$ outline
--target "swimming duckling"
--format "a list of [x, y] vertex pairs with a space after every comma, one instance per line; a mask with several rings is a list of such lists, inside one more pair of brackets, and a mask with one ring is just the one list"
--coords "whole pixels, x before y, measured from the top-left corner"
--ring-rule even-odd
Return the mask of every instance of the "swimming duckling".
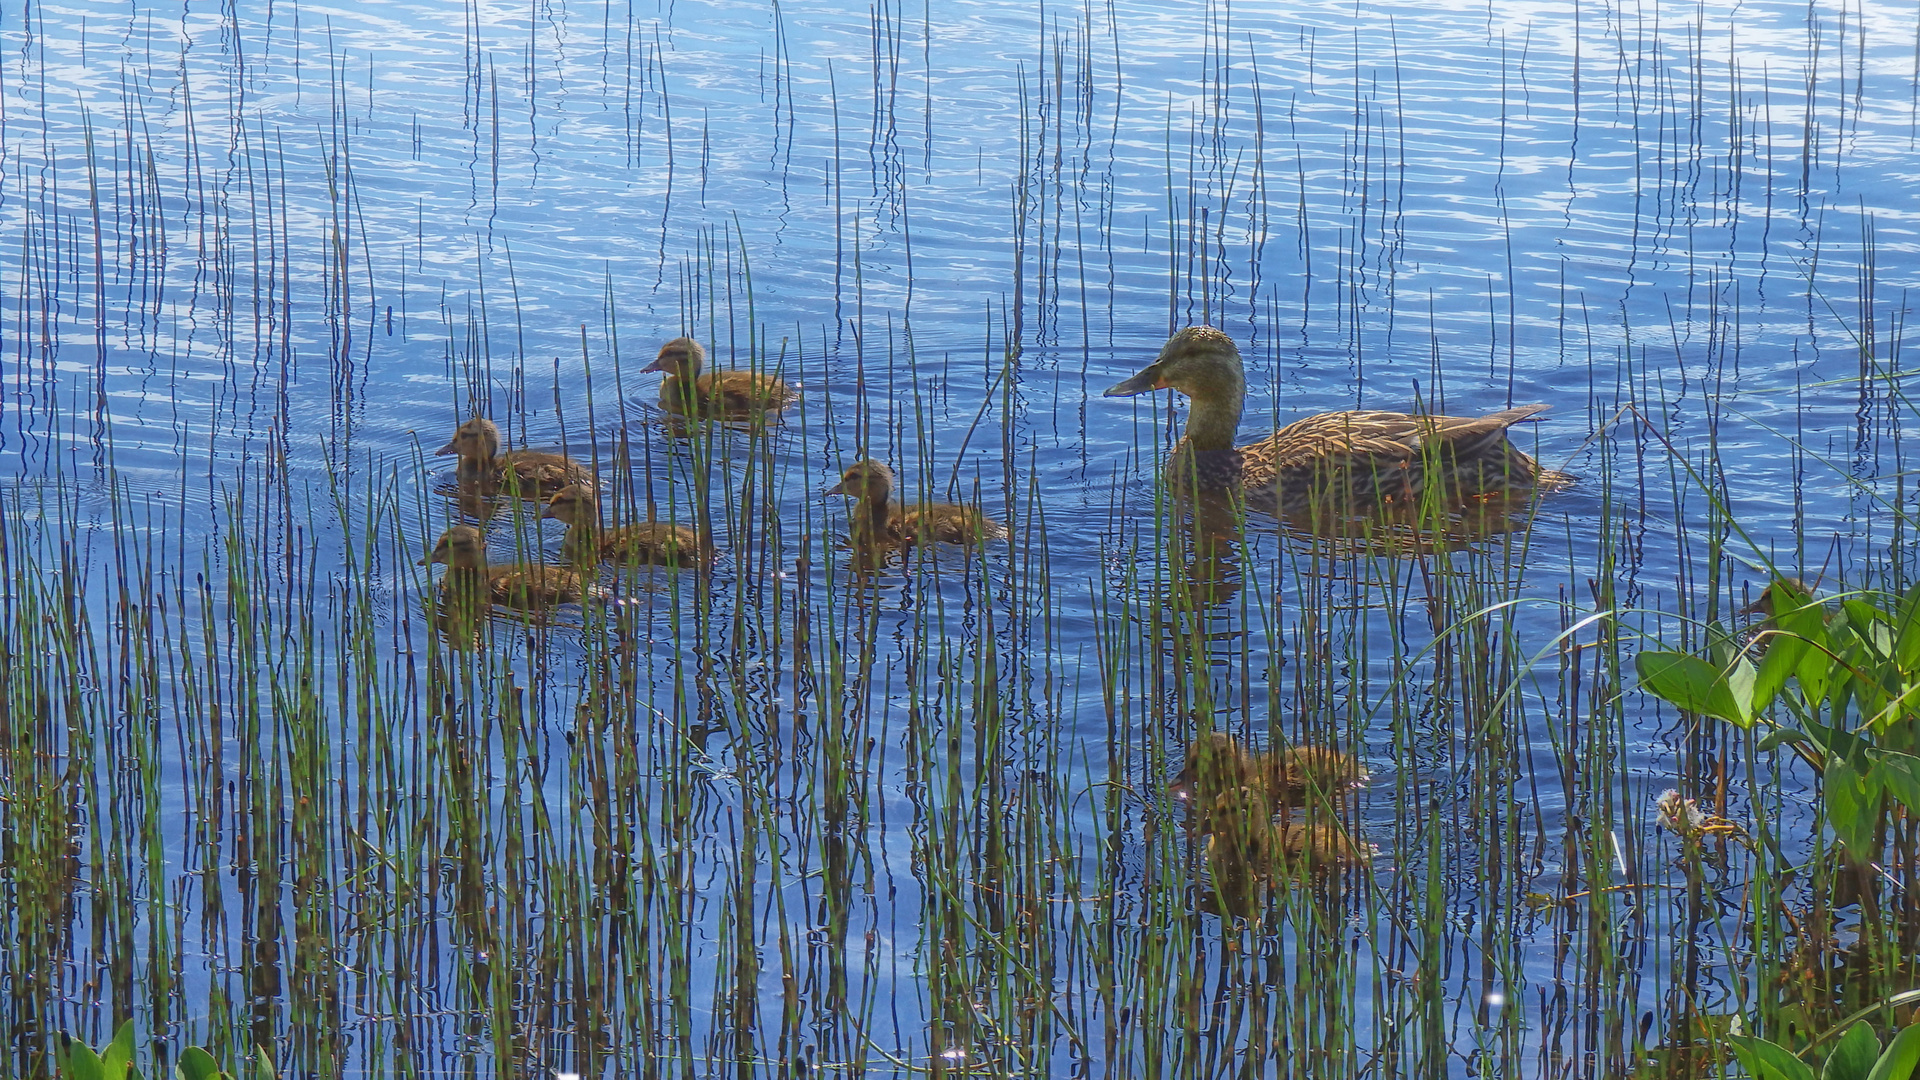
[[1376, 411], [1332, 411], [1303, 418], [1252, 444], [1233, 445], [1245, 398], [1244, 368], [1235, 344], [1227, 334], [1204, 324], [1176, 332], [1147, 369], [1105, 391], [1105, 396], [1130, 396], [1173, 387], [1192, 399], [1185, 433], [1166, 463], [1166, 474], [1179, 490], [1215, 494], [1243, 491], [1248, 505], [1290, 519], [1375, 512], [1391, 505], [1417, 506], [1423, 493], [1431, 489], [1449, 501], [1501, 496], [1521, 496], [1570, 484], [1570, 475], [1542, 467], [1508, 441], [1506, 429], [1549, 408], [1543, 404], [1523, 406], [1472, 418]]
[[528, 498], [545, 498], [571, 484], [593, 485], [595, 480], [591, 471], [561, 454], [529, 450], [500, 451], [501, 439], [499, 429], [489, 418], [475, 416], [459, 426], [450, 441], [436, 452], [436, 456], [459, 455], [458, 479], [463, 487], [476, 484], [488, 487], [497, 486], [513, 494]]
[[849, 520], [850, 541], [857, 550], [938, 542], [974, 544], [1005, 537], [1005, 528], [972, 506], [927, 502], [906, 508], [890, 502], [895, 482], [894, 472], [883, 463], [870, 459], [857, 462], [844, 471], [840, 482], [826, 493], [844, 495], [857, 500]]
[[1176, 798], [1201, 804], [1218, 792], [1249, 784], [1257, 785], [1275, 807], [1302, 807], [1323, 798], [1338, 799], [1370, 778], [1363, 765], [1352, 756], [1325, 746], [1303, 745], [1266, 753], [1250, 751], [1226, 731], [1214, 731], [1193, 741], [1182, 769], [1169, 784], [1169, 792]]
[[449, 567], [440, 584], [443, 599], [451, 604], [492, 604], [522, 610], [535, 610], [581, 600], [589, 593], [578, 571], [558, 566], [518, 563], [493, 567], [487, 560], [485, 536], [473, 526], [457, 525], [448, 529], [439, 539], [431, 553], [417, 565], [445, 564]]
[[654, 363], [642, 371], [667, 373], [660, 386], [660, 403], [666, 411], [685, 416], [711, 415], [721, 419], [747, 419], [781, 410], [799, 394], [776, 376], [747, 371], [732, 370], [698, 374], [706, 359], [705, 349], [692, 338], [680, 337], [663, 344]]
[[597, 500], [591, 488], [581, 485], [570, 485], [554, 495], [540, 517], [559, 520], [569, 525], [563, 543], [563, 553], [577, 564], [589, 564], [601, 561], [641, 564], [710, 566], [715, 556], [714, 549], [694, 529], [669, 522], [647, 521], [606, 529], [600, 527]]
[[1204, 836], [1208, 873], [1223, 911], [1237, 915], [1248, 916], [1266, 888], [1276, 877], [1321, 881], [1335, 873], [1368, 865], [1374, 854], [1371, 845], [1357, 843], [1335, 824], [1274, 823], [1273, 807], [1258, 784], [1251, 784], [1215, 792], [1198, 804], [1196, 831]]

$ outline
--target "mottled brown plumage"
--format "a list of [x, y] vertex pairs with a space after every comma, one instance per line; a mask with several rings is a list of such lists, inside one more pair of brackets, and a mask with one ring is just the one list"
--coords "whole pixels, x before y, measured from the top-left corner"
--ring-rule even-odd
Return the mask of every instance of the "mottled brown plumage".
[[1272, 819], [1274, 807], [1257, 783], [1218, 790], [1196, 803], [1195, 830], [1204, 837], [1208, 874], [1223, 912], [1244, 916], [1251, 914], [1267, 886], [1277, 877], [1320, 880], [1334, 873], [1368, 865], [1374, 853], [1371, 846], [1355, 842], [1340, 826], [1329, 824], [1277, 823]]
[[419, 565], [444, 564], [449, 567], [440, 584], [443, 602], [450, 605], [490, 604], [522, 610], [536, 610], [583, 599], [588, 591], [578, 571], [558, 566], [519, 563], [497, 566], [488, 564], [484, 534], [472, 526], [458, 525], [445, 531], [430, 554]]
[[712, 416], [719, 419], [748, 420], [781, 410], [797, 396], [797, 392], [776, 376], [746, 371], [721, 371], [699, 374], [706, 359], [705, 349], [692, 338], [680, 337], [663, 344], [654, 363], [643, 371], [667, 373], [660, 387], [660, 403], [665, 410], [684, 416]]
[[594, 485], [595, 479], [591, 471], [561, 454], [528, 450], [500, 452], [501, 439], [498, 427], [486, 417], [476, 416], [459, 426], [451, 440], [437, 451], [435, 455], [459, 455], [458, 479], [463, 488], [480, 487], [489, 492], [495, 489], [526, 498], [546, 498], [570, 484]]
[[872, 459], [857, 462], [843, 472], [840, 482], [826, 493], [845, 495], [857, 500], [849, 518], [850, 540], [858, 550], [940, 542], [974, 545], [1005, 536], [1005, 527], [985, 516], [977, 507], [929, 502], [906, 507], [890, 502], [896, 479], [891, 468]]
[[1329, 514], [1368, 514], [1394, 505], [1414, 506], [1429, 489], [1448, 501], [1521, 495], [1570, 483], [1567, 474], [1543, 468], [1509, 442], [1506, 429], [1547, 409], [1545, 405], [1529, 405], [1472, 418], [1375, 411], [1348, 411], [1317, 414], [1292, 423], [1256, 443], [1233, 445], [1245, 395], [1243, 363], [1231, 337], [1209, 326], [1193, 326], [1174, 334], [1148, 368], [1106, 391], [1106, 396], [1129, 396], [1173, 387], [1192, 399], [1185, 433], [1166, 465], [1167, 477], [1177, 490], [1211, 494], [1243, 492], [1248, 505], [1292, 520]]
[[714, 548], [691, 527], [651, 520], [603, 529], [600, 523], [597, 499], [590, 488], [574, 484], [556, 493], [540, 516], [562, 521], [569, 526], [563, 541], [563, 553], [577, 564], [589, 564], [604, 561], [616, 563], [709, 566], [715, 557]]
[[1297, 746], [1266, 753], [1249, 750], [1228, 733], [1216, 731], [1195, 740], [1189, 749], [1184, 766], [1168, 785], [1175, 797], [1203, 804], [1219, 792], [1254, 784], [1275, 807], [1298, 807], [1329, 799], [1338, 800], [1370, 778], [1362, 764], [1351, 756], [1328, 747], [1311, 745]]

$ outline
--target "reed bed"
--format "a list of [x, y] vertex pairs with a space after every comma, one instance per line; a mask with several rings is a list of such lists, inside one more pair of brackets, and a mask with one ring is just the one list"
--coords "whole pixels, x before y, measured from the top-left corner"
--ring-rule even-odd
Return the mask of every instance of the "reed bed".
[[[228, 1063], [261, 1046], [286, 1075], [1674, 1076], [1726, 1074], [1730, 1033], [1813, 1036], [1862, 1011], [1891, 1027], [1913, 976], [1913, 825], [1898, 825], [1883, 905], [1846, 902], [1811, 775], [1749, 733], [1664, 710], [1635, 686], [1631, 658], [1649, 642], [1698, 645], [1777, 570], [1897, 590], [1914, 576], [1903, 339], [1910, 252], [1839, 181], [1885, 161], [1885, 13], [1764, 8], [1768, 50], [1786, 26], [1804, 33], [1797, 74], [1741, 66], [1739, 30], [1704, 8], [1667, 30], [1624, 7], [1581, 7], [1573, 25], [1494, 24], [1440, 59], [1424, 33], [1302, 25], [1250, 45], [1236, 12], [1208, 7], [1170, 79], [1156, 12], [1050, 9], [1002, 75], [991, 130], [959, 119], [981, 93], [942, 67], [967, 38], [926, 11], [883, 2], [862, 19], [816, 22], [776, 6], [730, 99], [691, 30], [606, 6], [594, 27], [470, 6], [458, 41], [424, 44], [418, 65], [299, 6], [95, 27], [7, 22], [6, 313], [0, 535], [0, 926], [9, 1075], [50, 1076], [61, 1032], [99, 1043], [129, 1017], [154, 1054], [200, 1044]], [[1153, 481], [1179, 423], [1175, 410], [1093, 401], [1180, 325], [1226, 326], [1251, 363], [1254, 431], [1308, 409], [1555, 401], [1538, 450], [1580, 485], [1482, 534], [1331, 537], [1187, 515]], [[501, 612], [450, 635], [423, 557], [443, 530], [489, 510], [451, 497], [431, 450], [471, 413], [493, 415], [513, 445], [558, 446], [596, 468], [611, 517], [699, 523], [724, 551], [718, 570], [626, 568], [603, 579], [610, 596], [540, 619]], [[1204, 846], [1166, 786], [1206, 730], [1264, 745], [1329, 745], [1365, 760], [1373, 783], [1323, 820], [1380, 850], [1370, 864], [1223, 911]], [[892, 462], [911, 495], [975, 502], [1010, 529], [1006, 542], [914, 549], [874, 572], [851, 553], [832, 479], [866, 456]], [[706, 341], [716, 364], [796, 378], [803, 392], [778, 423], [670, 422], [637, 372], [676, 334]], [[1420, 169], [1450, 95], [1472, 100], [1500, 132], [1455, 215], [1437, 207]], [[1659, 828], [1652, 803], [1668, 787], [1741, 824], [1759, 842], [1690, 848]], [[495, 558], [556, 556], [536, 504], [507, 501], [484, 518]], [[119, 65], [113, 81], [72, 63], [89, 46]]]

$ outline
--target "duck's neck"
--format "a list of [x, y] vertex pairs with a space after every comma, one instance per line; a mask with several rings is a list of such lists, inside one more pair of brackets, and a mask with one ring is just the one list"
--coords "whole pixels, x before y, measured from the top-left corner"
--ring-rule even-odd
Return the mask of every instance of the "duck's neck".
[[562, 548], [576, 559], [589, 559], [597, 555], [600, 531], [598, 520], [586, 519], [570, 523], [563, 537]]
[[1243, 392], [1238, 386], [1230, 389], [1192, 397], [1184, 438], [1188, 446], [1195, 450], [1224, 450], [1233, 448], [1243, 404]]
[[887, 536], [890, 528], [891, 512], [888, 494], [874, 494], [859, 499], [855, 507], [852, 531], [856, 539], [875, 540]]

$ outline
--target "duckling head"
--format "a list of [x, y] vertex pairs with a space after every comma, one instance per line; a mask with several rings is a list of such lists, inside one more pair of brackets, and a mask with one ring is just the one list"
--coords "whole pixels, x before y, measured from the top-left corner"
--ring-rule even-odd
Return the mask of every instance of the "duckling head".
[[540, 518], [560, 520], [570, 526], [595, 523], [598, 519], [597, 500], [593, 492], [583, 484], [572, 484], [563, 488], [554, 495], [540, 514]]
[[1134, 376], [1106, 390], [1103, 397], [1131, 396], [1171, 387], [1196, 399], [1237, 400], [1244, 395], [1244, 376], [1241, 358], [1231, 338], [1220, 330], [1200, 324], [1183, 329], [1170, 338], [1154, 362]]
[[644, 372], [662, 372], [685, 379], [692, 379], [703, 365], [706, 357], [703, 347], [694, 339], [687, 337], [678, 337], [662, 346], [655, 360]]
[[436, 457], [457, 454], [464, 460], [488, 461], [497, 454], [500, 444], [500, 433], [498, 427], [490, 420], [481, 416], [476, 416], [459, 426], [450, 441], [436, 452]]
[[1250, 782], [1256, 770], [1253, 756], [1231, 735], [1223, 731], [1214, 731], [1195, 740], [1191, 745], [1183, 769], [1168, 783], [1168, 792], [1176, 800], [1205, 804], [1220, 793], [1234, 790]]
[[486, 565], [486, 548], [484, 535], [475, 526], [457, 525], [450, 528], [441, 536], [430, 554], [417, 564], [423, 566], [439, 562], [455, 568], [470, 569], [483, 569]]
[[866, 459], [855, 463], [843, 472], [840, 483], [827, 490], [826, 495], [840, 494], [861, 500], [871, 500], [883, 503], [888, 499], [894, 487], [895, 479], [893, 472], [887, 465], [876, 460]]

